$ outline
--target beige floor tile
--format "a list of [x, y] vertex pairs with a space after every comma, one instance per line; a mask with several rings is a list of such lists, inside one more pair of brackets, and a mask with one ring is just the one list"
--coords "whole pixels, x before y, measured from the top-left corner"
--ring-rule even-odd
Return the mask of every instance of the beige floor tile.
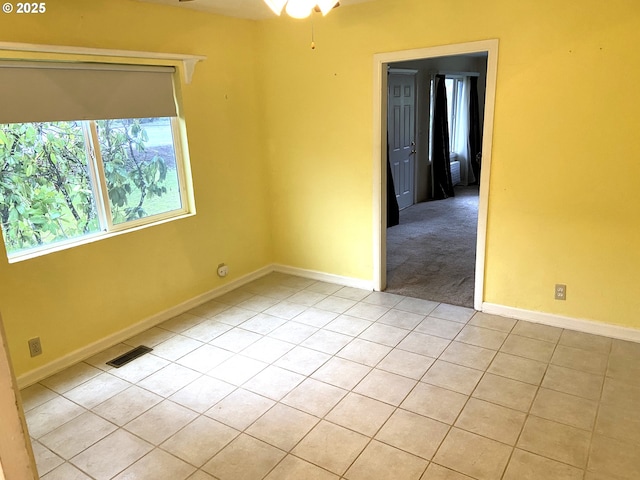
[[119, 426], [122, 426], [140, 415], [162, 401], [162, 397], [135, 386], [133, 386], [128, 389], [118, 394], [94, 408], [92, 411], [111, 422]]
[[537, 361], [501, 352], [498, 352], [489, 368], [486, 371], [490, 373], [539, 386], [547, 369], [547, 363]]
[[295, 316], [295, 321], [302, 324], [313, 327], [318, 328], [322, 328], [339, 315], [339, 314], [320, 309], [313, 307], [306, 310], [296, 317]]
[[406, 297], [401, 295], [384, 292], [375, 291], [366, 296], [362, 301], [365, 303], [369, 303], [384, 306], [390, 308], [394, 307], [396, 305]]
[[541, 386], [543, 387], [593, 400], [599, 400], [601, 393], [604, 379], [603, 377], [575, 370], [553, 365], [549, 365]]
[[350, 468], [349, 468], [344, 477], [349, 480], [385, 480], [391, 478], [395, 480], [418, 480], [427, 467], [428, 462], [425, 460], [398, 449], [374, 440], [369, 444]]
[[220, 480], [247, 480], [262, 479], [272, 469], [276, 466], [285, 455], [285, 452], [247, 435], [241, 434], [201, 468]]
[[274, 363], [274, 365], [303, 375], [310, 375], [319, 368], [332, 357], [328, 354], [300, 346], [296, 346]]
[[124, 426], [126, 430], [132, 433], [156, 446], [163, 442], [181, 429], [193, 420], [197, 415], [196, 413], [172, 402], [164, 400]]
[[171, 364], [170, 362], [152, 354], [146, 354], [129, 363], [128, 363], [117, 369], [110, 370], [109, 373], [118, 377], [131, 383], [136, 383], [140, 381], [165, 367]]
[[555, 343], [557, 343], [562, 333], [562, 329], [560, 328], [524, 321], [518, 321], [514, 327], [512, 333], [522, 336], [545, 341]]
[[459, 365], [437, 360], [422, 378], [423, 382], [427, 383], [458, 392], [467, 395], [471, 394], [483, 375], [481, 371]]
[[354, 339], [350, 336], [334, 332], [323, 330], [319, 330], [301, 343], [301, 346], [320, 351], [328, 354], [333, 355], [342, 349], [346, 345]]
[[434, 462], [475, 478], [479, 480], [500, 480], [511, 454], [512, 448], [501, 443], [461, 430], [453, 428], [445, 439], [434, 458]]
[[469, 308], [451, 305], [441, 303], [437, 307], [429, 314], [434, 317], [465, 323], [469, 321], [475, 312], [473, 309]]
[[487, 328], [504, 332], [510, 333], [517, 321], [513, 319], [503, 317], [496, 315], [489, 314], [477, 311], [467, 324]]
[[288, 298], [288, 301], [308, 307], [312, 306], [324, 299], [329, 295], [321, 293], [308, 290], [304, 290], [294, 294]]
[[237, 326], [256, 315], [255, 311], [239, 307], [244, 302], [249, 300], [254, 296], [248, 296], [243, 300], [239, 301], [236, 305], [226, 310], [211, 317], [212, 320], [231, 326]]
[[41, 438], [40, 442], [55, 453], [65, 459], [68, 460], [108, 435], [117, 429], [115, 425], [105, 420], [90, 412], [86, 412], [79, 416], [59, 427]]
[[287, 322], [288, 320], [264, 313], [260, 313], [240, 324], [242, 329], [251, 331], [259, 334], [266, 335]]
[[41, 381], [41, 384], [57, 393], [64, 393], [91, 379], [92, 378], [102, 374], [102, 370], [94, 367], [86, 363], [82, 362], [65, 369], [64, 370]]
[[586, 465], [591, 437], [590, 432], [536, 417], [531, 415], [527, 420], [517, 445], [518, 448], [550, 458], [583, 469]]
[[251, 345], [242, 351], [242, 355], [258, 360], [269, 363], [273, 363], [296, 346], [291, 343], [268, 337], [264, 337]]
[[151, 451], [153, 446], [137, 437], [123, 430], [119, 429], [70, 460], [77, 467], [87, 473], [96, 480], [109, 480]]
[[341, 476], [361, 452], [369, 442], [369, 438], [365, 436], [345, 428], [322, 420], [294, 449], [292, 453], [297, 456], [334, 473]]
[[233, 356], [233, 353], [227, 350], [209, 345], [203, 345], [193, 351], [181, 357], [177, 362], [179, 364], [185, 367], [201, 373], [207, 373], [220, 364]]
[[41, 479], [44, 480], [90, 480], [92, 479], [74, 466], [68, 463], [64, 463], [46, 474], [42, 474]]
[[389, 308], [384, 306], [363, 302], [359, 302], [351, 308], [344, 313], [351, 317], [355, 317], [371, 321], [376, 321], [386, 313], [389, 311]]
[[398, 303], [394, 308], [403, 311], [407, 312], [421, 315], [425, 316], [430, 314], [439, 304], [437, 302], [409, 297], [406, 297]]
[[371, 321], [356, 317], [350, 316], [346, 314], [342, 314], [328, 324], [324, 328], [327, 330], [336, 332], [355, 337], [360, 334], [374, 323]]
[[103, 373], [66, 392], [63, 396], [88, 409], [90, 409], [131, 386], [131, 384], [123, 380], [108, 373]]
[[603, 386], [601, 402], [605, 404], [614, 405], [624, 409], [635, 409], [640, 402], [640, 386], [632, 385], [616, 379], [606, 378]]
[[417, 383], [417, 380], [410, 379], [396, 374], [377, 369], [373, 369], [352, 391], [396, 406], [400, 404]]
[[371, 292], [363, 289], [351, 287], [343, 287], [333, 294], [337, 297], [349, 299], [356, 301], [360, 301], [367, 297]]
[[470, 477], [441, 466], [431, 462], [421, 480], [474, 480]]
[[25, 388], [20, 391], [23, 408], [26, 413], [32, 409], [45, 403], [50, 400], [59, 396], [57, 393], [49, 389], [38, 383]]
[[413, 329], [423, 321], [425, 317], [421, 314], [404, 311], [393, 308], [383, 315], [383, 316], [376, 322], [409, 330]]
[[229, 306], [219, 301], [219, 299], [215, 299], [204, 303], [190, 310], [191, 314], [206, 318], [210, 318], [228, 309]]
[[215, 405], [204, 414], [210, 417], [239, 430], [244, 430], [272, 407], [275, 403], [274, 401], [241, 388], [236, 390]]
[[205, 416], [201, 416], [196, 419], [165, 441], [161, 446], [162, 449], [192, 465], [200, 467], [240, 434], [240, 432]]
[[392, 414], [394, 410], [392, 406], [365, 396], [354, 393], [349, 393], [346, 397], [339, 402], [330, 413], [325, 416], [326, 420], [358, 432], [368, 436], [373, 436]]
[[455, 392], [431, 385], [420, 382], [401, 404], [402, 408], [427, 417], [452, 425], [468, 400], [467, 396]]
[[316, 424], [320, 420], [316, 417], [283, 404], [278, 403], [261, 417], [246, 430], [247, 433], [269, 444], [277, 447], [285, 451], [291, 450]]
[[457, 341], [498, 351], [509, 334], [499, 331], [467, 324], [461, 331], [455, 339]]
[[64, 463], [64, 459], [60, 457], [37, 441], [32, 441], [32, 448], [37, 469], [40, 475], [43, 475], [55, 469]]
[[477, 399], [471, 398], [468, 402], [455, 423], [455, 426], [461, 429], [499, 441], [513, 446], [516, 442], [524, 424], [526, 417], [525, 413], [514, 410]]
[[417, 414], [401, 409], [397, 409], [374, 437], [380, 441], [428, 460], [431, 459], [442, 441], [448, 432], [450, 427], [445, 424]]
[[198, 470], [198, 471], [188, 478], [187, 480], [216, 480], [215, 478], [201, 470]]
[[321, 418], [325, 416], [348, 392], [340, 388], [311, 378], [307, 378], [280, 401], [285, 404]]
[[529, 410], [537, 390], [535, 386], [514, 380], [490, 374], [485, 374], [473, 394], [474, 397], [503, 406], [525, 412]]
[[586, 430], [591, 431], [593, 428], [598, 407], [598, 402], [552, 390], [541, 388], [538, 393], [531, 409], [530, 413], [543, 418]]
[[188, 477], [195, 471], [194, 467], [159, 449], [155, 449], [119, 474], [112, 480], [156, 480], [160, 478], [170, 478], [173, 480], [184, 480]]
[[208, 342], [214, 346], [237, 353], [240, 352], [250, 345], [263, 337], [262, 335], [239, 328], [234, 328]]
[[70, 401], [63, 397], [54, 397], [54, 398], [30, 410], [26, 415], [26, 421], [28, 426], [29, 434], [34, 438], [39, 438], [71, 420], [79, 416], [87, 410]]
[[502, 480], [538, 480], [542, 479], [565, 480], [582, 480], [584, 471], [580, 469], [539, 456], [519, 449], [515, 449], [504, 476]]
[[368, 341], [357, 338], [352, 341], [336, 354], [338, 357], [346, 359], [372, 367], [378, 364], [392, 349], [391, 347]]
[[284, 292], [284, 294], [278, 294], [275, 290], [271, 290], [270, 296], [260, 295], [255, 295], [246, 300], [239, 303], [238, 307], [258, 313], [265, 311], [278, 303], [278, 299], [283, 298], [292, 294], [291, 290]]
[[[271, 332], [268, 336], [274, 338], [291, 343], [296, 344], [300, 343], [308, 339], [314, 334], [319, 332], [318, 328], [302, 323], [290, 321]], [[324, 329], [323, 332], [327, 332]]]
[[168, 397], [201, 376], [202, 374], [193, 370], [174, 363], [173, 363], [137, 383], [137, 385], [156, 394], [164, 397]]
[[640, 358], [640, 343], [616, 339], [612, 339], [611, 354], [613, 355], [624, 356], [628, 358], [636, 359]]
[[433, 358], [398, 349], [394, 349], [378, 364], [376, 368], [417, 380], [421, 378], [435, 361]]
[[595, 433], [640, 446], [640, 413], [637, 408], [620, 408], [614, 405], [606, 404], [601, 404], [598, 411], [595, 429]]
[[444, 338], [446, 339], [453, 340], [464, 327], [464, 324], [457, 322], [442, 319], [430, 316], [427, 316], [420, 324], [415, 327], [415, 331], [426, 334]]
[[334, 294], [319, 302], [314, 306], [317, 308], [340, 314], [345, 312], [356, 304], [356, 301], [345, 298], [338, 297]]
[[326, 282], [318, 281], [305, 288], [305, 290], [309, 290], [309, 291], [321, 293], [327, 295], [331, 295], [333, 294], [342, 288], [342, 286]]
[[637, 386], [640, 386], [640, 355], [636, 358], [632, 358], [618, 354], [610, 354], [606, 374], [607, 376], [623, 382]]
[[453, 341], [438, 359], [475, 369], [486, 370], [491, 363], [496, 353], [496, 351], [464, 343]]
[[597, 353], [566, 346], [558, 345], [551, 360], [551, 363], [557, 365], [598, 375], [604, 375], [607, 368], [608, 355], [599, 354]]
[[186, 407], [199, 413], [203, 413], [234, 390], [237, 387], [217, 379], [203, 375], [169, 397], [169, 400]]
[[234, 326], [222, 322], [214, 318], [205, 320], [194, 326], [189, 328], [180, 334], [197, 341], [204, 342], [208, 342], [231, 330]]
[[333, 357], [315, 372], [313, 373], [311, 377], [324, 382], [349, 390], [354, 387], [371, 371], [370, 367], [348, 360], [336, 357]]
[[359, 338], [392, 347], [394, 347], [411, 332], [408, 330], [380, 323], [374, 323], [358, 336]]
[[550, 361], [556, 346], [554, 343], [544, 341], [517, 335], [511, 334], [505, 341], [500, 350], [506, 353], [539, 361], [546, 362]]
[[181, 335], [176, 335], [153, 348], [153, 351], [155, 356], [171, 361], [175, 361], [202, 346], [203, 342]]
[[593, 438], [592, 443], [588, 466], [588, 471], [601, 475], [605, 478], [632, 480], [637, 480], [640, 476], [640, 459], [637, 445], [601, 436], [596, 434]]
[[558, 344], [589, 351], [600, 354], [608, 355], [611, 350], [612, 341], [610, 338], [586, 333], [569, 330], [564, 330], [559, 340]]
[[105, 371], [109, 371], [115, 368], [105, 363], [131, 350], [131, 346], [123, 343], [119, 343], [98, 353], [87, 359], [83, 362]]
[[434, 336], [420, 333], [414, 331], [408, 335], [398, 344], [397, 348], [419, 354], [431, 357], [436, 358], [446, 349], [450, 342], [449, 340]]
[[291, 391], [304, 380], [305, 376], [274, 366], [269, 366], [256, 375], [250, 380], [246, 382], [242, 387], [246, 389], [277, 401], [281, 399]]
[[241, 385], [266, 368], [269, 364], [240, 355], [236, 355], [222, 362], [222, 363], [208, 372], [208, 375], [237, 386]]
[[289, 454], [277, 466], [264, 480], [339, 480], [338, 476], [312, 464]]

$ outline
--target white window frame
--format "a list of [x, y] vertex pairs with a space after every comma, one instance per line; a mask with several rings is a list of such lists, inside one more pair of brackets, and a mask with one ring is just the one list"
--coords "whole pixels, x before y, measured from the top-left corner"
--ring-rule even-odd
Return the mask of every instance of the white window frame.
[[169, 117], [171, 124], [171, 129], [180, 196], [181, 208], [117, 224], [113, 222], [106, 181], [106, 177], [100, 151], [96, 121], [79, 121], [83, 126], [87, 159], [96, 209], [100, 227], [100, 231], [73, 238], [31, 248], [14, 253], [7, 253], [9, 263], [14, 263], [71, 248], [120, 234], [136, 231], [140, 229], [187, 217], [195, 214], [191, 199], [190, 185], [187, 181], [187, 171], [188, 167], [182, 144], [179, 121], [178, 117]]

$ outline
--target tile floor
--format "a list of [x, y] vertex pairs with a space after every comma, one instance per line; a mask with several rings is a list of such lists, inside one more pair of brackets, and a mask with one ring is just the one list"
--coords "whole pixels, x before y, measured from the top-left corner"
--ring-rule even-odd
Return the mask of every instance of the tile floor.
[[[616, 480], [640, 478], [640, 345], [475, 312], [468, 309], [384, 293], [376, 293], [279, 274], [272, 274], [177, 317], [22, 391], [23, 399], [40, 475], [45, 480], [164, 480], [323, 479], [520, 480]], [[104, 362], [140, 344], [151, 346], [154, 351], [117, 370]]]

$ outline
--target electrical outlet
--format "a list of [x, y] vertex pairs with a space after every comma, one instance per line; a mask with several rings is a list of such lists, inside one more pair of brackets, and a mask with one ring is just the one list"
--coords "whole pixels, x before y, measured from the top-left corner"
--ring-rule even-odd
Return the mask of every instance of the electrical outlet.
[[228, 266], [223, 263], [218, 265], [217, 274], [221, 277], [226, 277], [228, 274]]
[[29, 349], [31, 357], [34, 357], [39, 355], [42, 354], [42, 349], [41, 342], [39, 337], [35, 337], [37, 338], [33, 338], [28, 341]]
[[558, 300], [566, 300], [566, 285], [562, 284], [556, 284], [555, 287], [555, 299]]

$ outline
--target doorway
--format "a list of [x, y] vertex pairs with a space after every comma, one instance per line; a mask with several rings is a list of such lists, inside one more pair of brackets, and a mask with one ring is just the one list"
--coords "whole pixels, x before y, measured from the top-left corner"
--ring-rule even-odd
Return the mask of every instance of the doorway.
[[[374, 55], [374, 210], [374, 285], [376, 290], [384, 290], [387, 283], [387, 260], [386, 256], [387, 230], [387, 196], [386, 192], [387, 176], [387, 168], [388, 86], [387, 71], [390, 65], [400, 65], [400, 62], [412, 62], [449, 56], [486, 54], [487, 71], [486, 76], [486, 90], [484, 111], [482, 154], [482, 170], [480, 178], [478, 201], [477, 232], [475, 244], [475, 264], [473, 306], [476, 310], [481, 310], [484, 296], [484, 271], [489, 179], [490, 172], [494, 106], [496, 82], [498, 41], [492, 40], [461, 44]], [[416, 176], [421, 175], [418, 168]]]

